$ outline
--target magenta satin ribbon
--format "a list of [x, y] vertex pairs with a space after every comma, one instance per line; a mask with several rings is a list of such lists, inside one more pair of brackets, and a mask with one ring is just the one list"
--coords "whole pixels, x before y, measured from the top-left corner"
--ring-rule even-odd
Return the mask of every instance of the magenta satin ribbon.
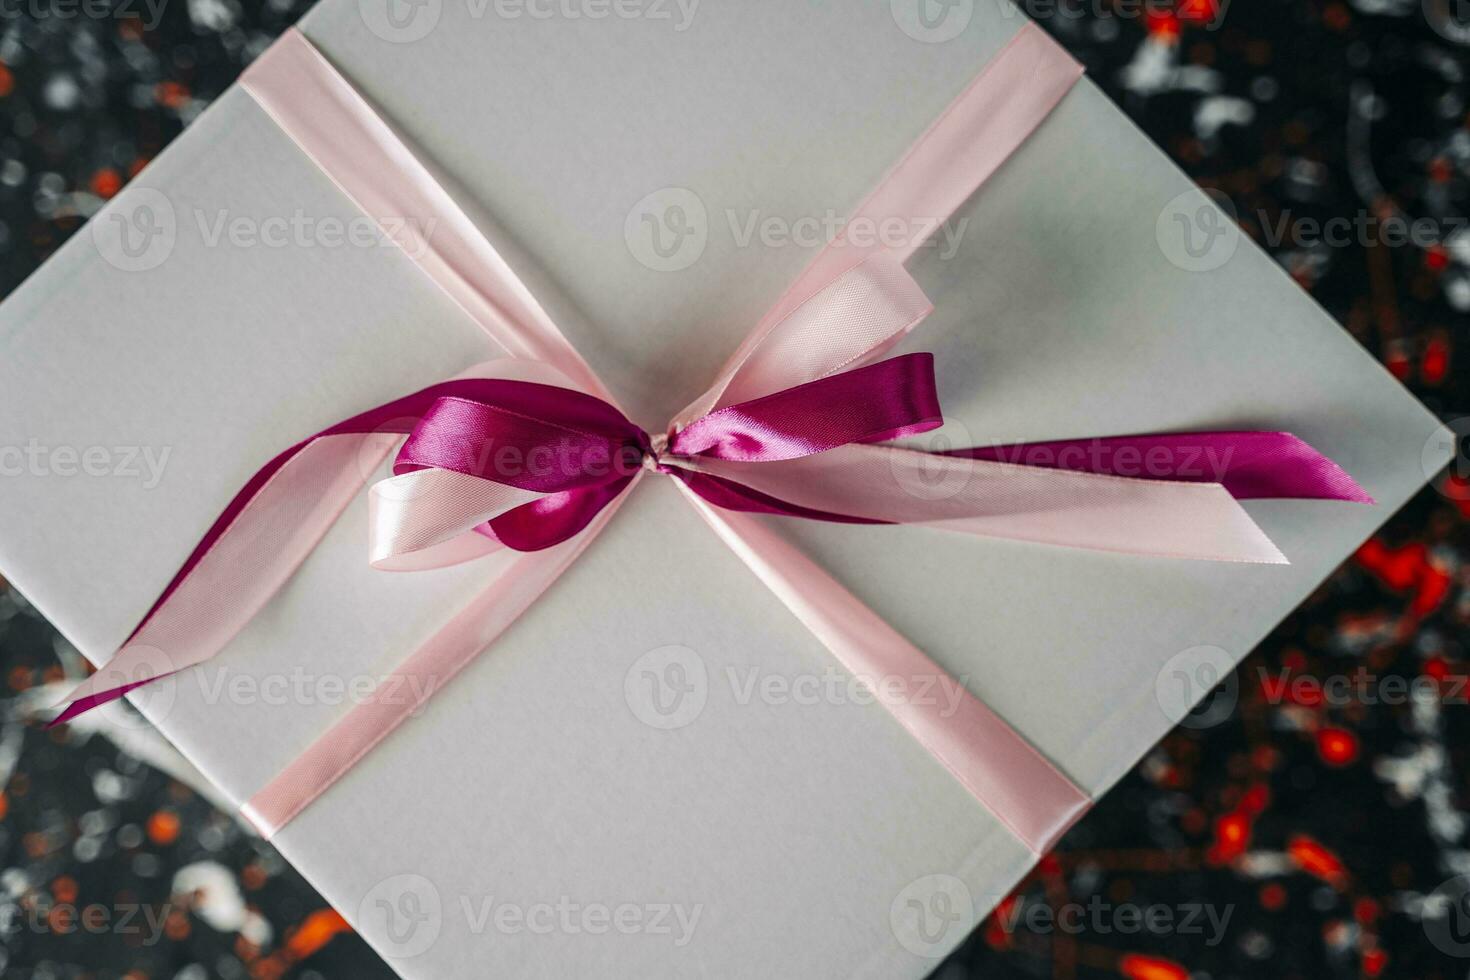
[[[438, 567], [508, 550], [521, 553], [475, 599], [401, 664], [395, 675], [433, 677], [438, 683], [394, 688], [435, 690], [463, 668], [576, 560], [645, 472], [672, 476], [708, 524], [854, 676], [933, 676], [941, 669], [807, 558], [742, 512], [861, 524], [916, 524], [975, 534], [1164, 557], [1272, 563], [1285, 560], [1234, 499], [1270, 496], [1369, 501], [1347, 474], [1289, 433], [1226, 432], [1126, 437], [973, 448], [930, 454], [884, 444], [941, 425], [931, 354], [880, 359], [933, 309], [902, 265], [915, 248], [858, 247], [841, 240], [826, 248], [751, 333], [710, 388], [656, 437], [631, 422], [507, 264], [377, 114], [299, 33], [291, 30], [246, 73], [245, 89], [365, 214], [433, 216], [435, 236], [409, 256], [505, 352], [505, 358], [363, 413], [301, 441], [267, 463], [225, 508], [117, 656], [78, 689], [54, 724], [212, 656], [283, 586], [385, 455], [397, 448], [392, 477], [372, 486], [373, 564], [392, 571]], [[947, 219], [1024, 141], [1080, 77], [1080, 69], [1036, 27], [1026, 24], [852, 216], [876, 220], [900, 215]], [[979, 700], [966, 695], [951, 715], [916, 703], [884, 704], [901, 726], [1034, 852], [1042, 853], [1086, 808], [1090, 798]], [[418, 708], [418, 703], [371, 699], [355, 706], [243, 807], [267, 835], [283, 827]], [[932, 494], [924, 478], [938, 472], [943, 493]], [[162, 668], [146, 655], [165, 651]]]

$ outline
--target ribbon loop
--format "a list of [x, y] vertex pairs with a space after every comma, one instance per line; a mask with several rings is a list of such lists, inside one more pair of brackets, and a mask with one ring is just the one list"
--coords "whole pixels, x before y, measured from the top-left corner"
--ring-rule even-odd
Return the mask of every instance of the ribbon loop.
[[730, 461], [767, 462], [809, 456], [847, 444], [886, 441], [931, 430], [943, 424], [935, 384], [933, 354], [922, 353], [893, 358], [873, 365], [813, 381], [766, 396], [720, 409], [693, 422], [670, 438], [669, 451], [674, 456], [703, 456]]

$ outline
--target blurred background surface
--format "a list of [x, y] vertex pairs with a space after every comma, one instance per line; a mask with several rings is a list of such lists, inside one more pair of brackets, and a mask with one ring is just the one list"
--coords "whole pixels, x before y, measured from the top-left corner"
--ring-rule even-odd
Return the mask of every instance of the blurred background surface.
[[[1465, 977], [1470, 974], [1470, 905], [1440, 886], [1470, 871], [1467, 826], [1466, 622], [1470, 620], [1470, 464], [1455, 466], [1386, 525], [1089, 815], [935, 975], [942, 980], [1021, 978], [1175, 980]], [[1243, 226], [1372, 353], [1463, 436], [1470, 433], [1470, 378], [1459, 349], [1470, 341], [1470, 0], [1035, 0], [1031, 12], [1187, 172], [1228, 198]], [[78, 725], [49, 733], [28, 717], [51, 685], [81, 670], [80, 657], [12, 590], [0, 588], [0, 975], [25, 979], [390, 978], [392, 973], [273, 849], [245, 832], [150, 729]], [[14, 288], [212, 100], [308, 5], [297, 0], [8, 0], [0, 5], [0, 293]], [[111, 911], [111, 921], [88, 924], [78, 911], [93, 902]], [[1406, 243], [1381, 233], [1394, 222], [1412, 231]]]

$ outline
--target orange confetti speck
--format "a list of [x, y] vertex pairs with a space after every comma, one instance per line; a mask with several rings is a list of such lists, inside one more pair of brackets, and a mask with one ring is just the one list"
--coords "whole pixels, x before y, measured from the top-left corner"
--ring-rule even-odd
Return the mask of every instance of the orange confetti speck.
[[178, 109], [190, 100], [190, 93], [185, 86], [177, 82], [160, 82], [155, 88], [155, 100], [160, 104], [171, 109]]
[[117, 194], [123, 184], [121, 176], [113, 168], [104, 168], [93, 174], [90, 185], [93, 192], [104, 199], [109, 199]]
[[312, 912], [287, 941], [287, 947], [295, 959], [302, 959], [313, 954], [338, 934], [351, 931], [350, 927], [342, 916], [334, 910], [326, 909]]
[[1131, 980], [1188, 980], [1189, 971], [1177, 963], [1164, 959], [1133, 954], [1127, 954], [1120, 959], [1117, 972]]
[[1346, 871], [1340, 859], [1330, 850], [1314, 839], [1304, 835], [1298, 835], [1290, 840], [1287, 853], [1302, 870], [1337, 887], [1341, 887], [1346, 881]]
[[1181, 19], [1194, 23], [1208, 23], [1214, 20], [1219, 10], [1219, 0], [1183, 0], [1179, 4], [1177, 10]]
[[165, 920], [165, 933], [171, 940], [181, 941], [187, 938], [192, 930], [188, 917], [180, 911], [170, 911]]
[[1154, 40], [1171, 44], [1177, 43], [1181, 32], [1180, 20], [1177, 15], [1172, 12], [1152, 12], [1146, 15], [1145, 22], [1146, 30]]
[[147, 833], [150, 840], [155, 844], [161, 846], [170, 845], [177, 840], [180, 830], [180, 821], [177, 814], [169, 810], [161, 810], [156, 812], [149, 818], [147, 826]]
[[56, 900], [63, 903], [71, 903], [77, 899], [78, 889], [75, 879], [69, 876], [64, 875], [55, 879], [52, 884], [52, 893]]
[[1244, 812], [1235, 811], [1219, 817], [1215, 823], [1214, 842], [1207, 854], [1207, 860], [1216, 866], [1228, 864], [1243, 854], [1249, 845], [1252, 823], [1252, 818]]

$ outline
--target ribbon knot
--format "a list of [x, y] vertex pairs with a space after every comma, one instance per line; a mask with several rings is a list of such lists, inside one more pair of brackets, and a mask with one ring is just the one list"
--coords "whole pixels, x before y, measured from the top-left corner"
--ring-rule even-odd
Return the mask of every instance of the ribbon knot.
[[643, 469], [652, 472], [667, 472], [668, 468], [663, 464], [663, 459], [668, 450], [669, 436], [665, 435], [654, 435], [648, 439], [648, 447], [644, 450], [641, 462]]

